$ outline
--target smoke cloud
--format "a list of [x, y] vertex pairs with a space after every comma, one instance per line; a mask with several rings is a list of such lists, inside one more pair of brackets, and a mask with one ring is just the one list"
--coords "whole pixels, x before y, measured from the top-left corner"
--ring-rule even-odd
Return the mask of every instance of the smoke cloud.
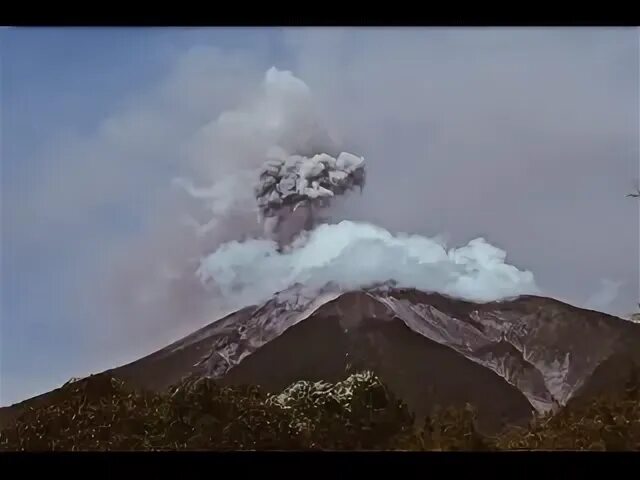
[[[135, 249], [125, 249], [125, 261], [113, 270], [112, 304], [125, 309], [127, 319], [136, 311], [140, 317], [162, 308], [162, 318], [175, 325], [170, 316], [187, 318], [185, 329], [214, 319], [231, 310], [265, 300], [271, 295], [300, 282], [313, 289], [332, 283], [346, 290], [392, 281], [403, 287], [413, 287], [477, 301], [488, 301], [538, 291], [532, 274], [505, 263], [506, 253], [479, 238], [460, 248], [447, 249], [441, 241], [417, 235], [393, 234], [383, 228], [363, 222], [340, 221], [340, 214], [333, 213], [331, 200], [341, 197], [348, 203], [350, 190], [364, 187], [365, 158], [343, 151], [342, 145], [318, 111], [310, 88], [290, 72], [269, 68], [255, 95], [248, 98], [242, 106], [221, 113], [217, 119], [199, 130], [188, 150], [193, 176], [176, 178], [173, 183], [183, 200], [162, 213], [182, 220], [180, 228], [173, 222], [158, 222], [158, 231], [141, 239], [135, 261], [129, 262]], [[141, 278], [152, 273], [152, 282]]]
[[598, 290], [591, 295], [585, 302], [585, 308], [593, 310], [605, 312], [610, 310], [611, 306], [618, 296], [621, 288], [624, 284], [623, 282], [615, 281], [608, 279], [602, 279]]
[[[332, 225], [319, 223], [321, 218], [313, 214], [316, 208], [330, 208], [329, 200], [358, 186], [364, 186], [365, 159], [343, 151], [335, 158], [321, 149], [337, 147], [326, 142], [327, 136], [323, 125], [315, 121], [311, 92], [305, 84], [290, 73], [271, 69], [267, 72], [263, 88], [264, 98], [258, 99], [252, 109], [222, 114], [217, 124], [236, 139], [240, 132], [262, 140], [262, 151], [253, 151], [256, 161], [267, 159], [260, 170], [258, 184], [254, 189], [260, 219], [264, 221], [266, 237], [226, 243], [204, 258], [197, 272], [212, 297], [220, 296], [230, 308], [259, 303], [278, 291], [300, 283], [310, 288], [321, 288], [329, 282], [346, 290], [392, 281], [400, 286], [440, 292], [453, 296], [478, 301], [489, 301], [538, 291], [532, 274], [505, 263], [506, 253], [479, 238], [460, 248], [448, 250], [435, 240], [416, 235], [393, 235], [388, 231], [370, 224], [345, 221]], [[232, 188], [197, 191], [189, 185], [186, 190], [193, 196], [211, 200], [210, 210], [218, 216], [227, 212], [231, 204], [231, 193], [243, 188], [241, 182]], [[283, 236], [280, 225], [289, 222], [299, 208], [304, 211], [302, 223]], [[312, 156], [302, 156], [301, 152], [317, 152]], [[245, 173], [253, 176], [255, 169], [248, 169]], [[324, 137], [325, 143], [313, 142]]]
[[448, 249], [440, 241], [416, 235], [393, 235], [385, 229], [368, 224], [345, 221], [332, 225], [326, 224], [318, 226], [307, 236], [299, 237], [287, 253], [279, 253], [275, 242], [267, 240], [252, 240], [244, 242], [231, 242], [222, 246], [214, 253], [203, 260], [199, 273], [205, 283], [211, 281], [223, 296], [239, 306], [260, 303], [278, 291], [300, 284], [310, 289], [321, 288], [330, 283], [343, 290], [355, 289], [391, 282], [400, 287], [411, 287], [426, 291], [433, 291], [478, 302], [486, 302], [524, 294], [532, 294], [538, 291], [531, 271], [522, 271], [505, 263], [506, 253], [479, 237], [463, 247]]
[[[337, 159], [325, 153], [321, 153], [310, 158], [298, 155], [289, 155], [283, 150], [271, 151], [271, 159], [265, 163], [256, 190], [256, 197], [266, 236], [276, 240], [282, 248], [293, 240], [301, 231], [309, 230], [321, 222], [322, 211], [330, 206], [333, 198], [339, 195], [343, 195], [356, 187], [364, 188], [364, 159], [345, 152], [340, 153]], [[302, 221], [292, 222], [299, 210]]]

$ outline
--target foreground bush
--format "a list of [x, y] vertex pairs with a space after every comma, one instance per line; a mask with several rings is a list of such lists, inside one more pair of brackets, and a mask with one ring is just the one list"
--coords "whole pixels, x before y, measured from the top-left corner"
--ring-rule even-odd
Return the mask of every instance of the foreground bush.
[[313, 449], [349, 450], [356, 449], [391, 450], [597, 449], [602, 450], [640, 450], [640, 396], [637, 382], [630, 384], [625, 395], [598, 399], [566, 408], [554, 416], [536, 419], [525, 429], [510, 429], [495, 437], [488, 437], [477, 432], [474, 408], [437, 410], [417, 426], [406, 405], [396, 398], [374, 374], [363, 371], [336, 383], [299, 381], [276, 395], [267, 395], [255, 386], [225, 387], [206, 379], [187, 379], [161, 395], [134, 391], [119, 380], [100, 374], [66, 385], [56, 393], [49, 405], [27, 409], [0, 434], [0, 450], [290, 450]]
[[570, 406], [552, 416], [548, 415], [533, 421], [528, 429], [511, 429], [499, 437], [496, 445], [502, 449], [587, 450], [640, 451], [640, 387], [635, 378], [628, 383], [625, 395], [600, 396], [589, 401]]

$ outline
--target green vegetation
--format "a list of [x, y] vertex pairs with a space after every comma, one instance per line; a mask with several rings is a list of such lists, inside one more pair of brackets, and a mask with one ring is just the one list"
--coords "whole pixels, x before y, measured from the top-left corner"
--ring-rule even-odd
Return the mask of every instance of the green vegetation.
[[286, 450], [317, 449], [340, 450], [484, 450], [507, 449], [563, 449], [640, 450], [640, 395], [637, 380], [631, 381], [624, 395], [601, 398], [566, 408], [552, 417], [534, 419], [527, 429], [512, 428], [494, 437], [483, 436], [475, 427], [475, 413], [473, 408], [436, 410], [419, 428], [405, 404], [394, 396], [373, 373], [356, 373], [336, 384], [300, 381], [276, 395], [265, 394], [257, 386], [223, 387], [208, 379], [188, 379], [161, 395], [134, 391], [118, 380], [104, 375], [98, 375], [66, 385], [56, 393], [48, 405], [27, 409], [0, 433], [0, 450]]

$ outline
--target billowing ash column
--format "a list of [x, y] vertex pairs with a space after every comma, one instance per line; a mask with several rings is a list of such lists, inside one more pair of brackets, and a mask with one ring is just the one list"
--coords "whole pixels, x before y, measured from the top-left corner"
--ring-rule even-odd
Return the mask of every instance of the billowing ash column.
[[261, 218], [266, 236], [278, 242], [281, 248], [289, 244], [300, 232], [311, 229], [321, 221], [322, 209], [328, 207], [333, 197], [344, 194], [356, 187], [363, 188], [365, 181], [365, 163], [363, 158], [346, 152], [340, 153], [336, 158], [324, 153], [309, 157], [298, 155], [288, 155], [280, 150], [270, 152], [269, 158], [263, 166], [255, 192]]

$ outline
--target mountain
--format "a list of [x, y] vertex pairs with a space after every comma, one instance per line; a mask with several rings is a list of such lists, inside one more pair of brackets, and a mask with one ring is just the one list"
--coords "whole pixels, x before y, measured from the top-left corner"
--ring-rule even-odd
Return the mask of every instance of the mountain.
[[[299, 285], [274, 296], [264, 304], [239, 310], [150, 355], [124, 366], [106, 372], [142, 389], [162, 390], [188, 376], [213, 377], [223, 384], [258, 384], [268, 391], [280, 391], [298, 379], [340, 381], [350, 370], [371, 369], [421, 418], [435, 406], [461, 406], [469, 402], [477, 408], [480, 428], [497, 430], [507, 423], [527, 422], [534, 412], [547, 412], [584, 397], [623, 388], [633, 365], [640, 365], [640, 325], [598, 312], [583, 310], [549, 298], [525, 296], [498, 302], [477, 304], [417, 290], [382, 287], [343, 293], [328, 287], [320, 293], [308, 291]], [[0, 423], [26, 406], [48, 401], [45, 395], [0, 410]]]

